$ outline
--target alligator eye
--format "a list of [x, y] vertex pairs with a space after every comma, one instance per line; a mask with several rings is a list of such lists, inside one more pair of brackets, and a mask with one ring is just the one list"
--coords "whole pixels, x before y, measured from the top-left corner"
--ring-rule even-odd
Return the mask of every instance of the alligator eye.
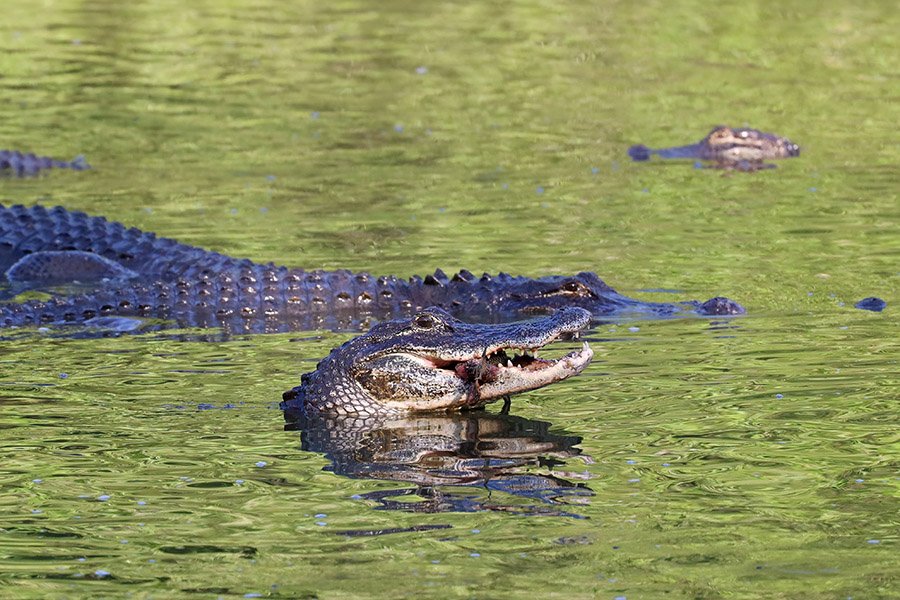
[[431, 329], [435, 326], [435, 322], [434, 318], [430, 315], [426, 314], [420, 314], [415, 319], [415, 324], [418, 328], [423, 329]]
[[571, 280], [563, 283], [553, 292], [550, 294], [558, 294], [568, 296], [588, 297], [593, 296], [591, 289], [586, 286], [581, 282], [576, 280]]

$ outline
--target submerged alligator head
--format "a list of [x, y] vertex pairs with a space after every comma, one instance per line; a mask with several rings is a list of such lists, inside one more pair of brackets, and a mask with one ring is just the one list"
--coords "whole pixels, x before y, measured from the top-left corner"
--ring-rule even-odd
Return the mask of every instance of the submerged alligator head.
[[763, 162], [767, 160], [800, 156], [800, 147], [786, 138], [773, 134], [749, 128], [734, 128], [726, 126], [716, 126], [705, 138], [695, 144], [658, 149], [651, 149], [644, 145], [634, 145], [627, 152], [634, 161], [646, 161], [654, 154], [662, 158], [693, 159], [715, 162], [714, 167], [744, 171], [755, 171], [776, 166]]
[[590, 313], [580, 308], [570, 307], [548, 316], [527, 321], [490, 325], [464, 323], [439, 308], [427, 308], [412, 317], [385, 322], [334, 350], [312, 372], [302, 376], [301, 385], [284, 393], [283, 409], [300, 408], [311, 413], [371, 415], [454, 410], [478, 407], [511, 394], [535, 389], [580, 373], [591, 361], [593, 353], [587, 344], [557, 360], [545, 360], [534, 356], [536, 350], [564, 336], [576, 337], [590, 322]]
[[606, 315], [637, 317], [650, 315], [657, 317], [693, 313], [710, 316], [728, 316], [745, 314], [745, 310], [740, 304], [724, 297], [714, 297], [705, 302], [687, 301], [673, 304], [640, 301], [618, 293], [593, 272], [582, 272], [572, 276], [549, 276], [536, 279], [517, 278], [501, 274], [493, 302], [501, 314], [526, 315], [549, 314], [567, 307], [578, 307], [587, 310], [597, 319]]

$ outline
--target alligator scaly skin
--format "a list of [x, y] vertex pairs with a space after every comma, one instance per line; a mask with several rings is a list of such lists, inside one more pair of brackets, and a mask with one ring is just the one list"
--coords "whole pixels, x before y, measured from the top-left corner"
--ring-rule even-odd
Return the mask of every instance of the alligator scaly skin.
[[107, 281], [87, 293], [56, 296], [48, 300], [0, 304], [0, 327], [65, 322], [83, 322], [103, 315], [159, 319], [180, 327], [221, 327], [230, 332], [272, 332], [323, 329], [346, 330], [366, 329], [371, 319], [381, 320], [409, 315], [425, 306], [440, 306], [456, 317], [474, 321], [493, 322], [518, 319], [568, 306], [582, 306], [597, 318], [629, 313], [658, 317], [689, 313], [724, 315], [744, 313], [739, 305], [725, 298], [714, 298], [704, 303], [645, 303], [619, 294], [591, 272], [534, 279], [504, 274], [476, 276], [466, 270], [449, 277], [439, 270], [432, 275], [406, 279], [345, 271], [307, 271], [231, 257], [184, 244], [66, 208], [0, 206], [0, 272], [6, 272], [31, 252], [79, 251], [96, 254], [135, 274], [135, 278], [122, 282]]

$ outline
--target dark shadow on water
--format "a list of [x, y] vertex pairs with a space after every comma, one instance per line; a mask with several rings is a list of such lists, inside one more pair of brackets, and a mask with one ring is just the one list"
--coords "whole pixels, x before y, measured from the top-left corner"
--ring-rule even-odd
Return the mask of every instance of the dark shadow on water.
[[355, 497], [378, 503], [377, 509], [424, 513], [497, 511], [523, 515], [586, 518], [571, 511], [573, 506], [587, 504], [594, 492], [578, 479], [587, 479], [586, 474], [560, 470], [568, 459], [579, 457], [585, 464], [593, 462], [575, 446], [581, 442], [581, 437], [549, 432], [552, 424], [515, 416], [478, 411], [456, 414], [436, 414], [386, 418], [323, 416], [307, 416], [301, 411], [288, 408], [285, 412], [286, 430], [300, 430], [302, 450], [324, 454], [332, 463], [324, 469], [339, 475], [356, 479], [372, 479], [410, 483], [411, 487], [369, 492]]

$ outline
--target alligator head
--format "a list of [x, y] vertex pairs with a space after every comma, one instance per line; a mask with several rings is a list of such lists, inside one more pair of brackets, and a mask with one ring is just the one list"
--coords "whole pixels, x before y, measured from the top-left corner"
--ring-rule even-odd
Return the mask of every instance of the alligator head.
[[765, 160], [800, 156], [800, 146], [784, 137], [750, 128], [734, 128], [727, 126], [716, 126], [701, 140], [694, 144], [657, 149], [653, 149], [641, 144], [633, 146], [628, 150], [629, 156], [635, 161], [647, 161], [653, 155], [668, 159], [697, 159], [707, 161], [714, 161], [717, 168], [750, 172], [768, 168], [774, 168], [774, 165], [764, 163]]
[[556, 360], [545, 360], [534, 356], [536, 350], [564, 336], [574, 337], [590, 323], [591, 314], [581, 308], [570, 307], [539, 319], [501, 324], [471, 324], [457, 320], [442, 309], [430, 307], [410, 317], [382, 323], [336, 349], [318, 365], [316, 371], [303, 375], [301, 385], [285, 392], [283, 408], [302, 406], [306, 411], [339, 414], [370, 415], [427, 411], [443, 411], [477, 407], [511, 394], [535, 389], [580, 373], [590, 363], [593, 353], [588, 344]]
[[709, 316], [743, 315], [746, 311], [741, 305], [727, 298], [717, 297], [702, 303], [692, 301], [673, 304], [640, 301], [618, 293], [593, 272], [582, 272], [572, 276], [553, 276], [532, 280], [521, 278], [511, 278], [510, 284], [498, 292], [496, 303], [501, 313], [512, 314], [545, 314], [568, 307], [579, 307], [589, 311], [596, 319], [606, 315], [630, 316], [651, 316], [655, 318], [690, 313]]
[[717, 126], [700, 142], [708, 148], [711, 159], [722, 160], [746, 161], [795, 157], [800, 155], [800, 146], [784, 137], [750, 128], [734, 128], [726, 126]]

